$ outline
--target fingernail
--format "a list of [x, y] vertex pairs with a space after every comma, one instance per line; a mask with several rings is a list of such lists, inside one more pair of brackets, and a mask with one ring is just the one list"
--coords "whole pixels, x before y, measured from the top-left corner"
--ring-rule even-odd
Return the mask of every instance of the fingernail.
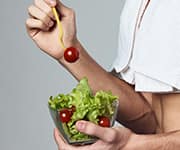
[[76, 123], [76, 125], [78, 129], [79, 130], [83, 130], [85, 127], [85, 123], [84, 123], [80, 121]]

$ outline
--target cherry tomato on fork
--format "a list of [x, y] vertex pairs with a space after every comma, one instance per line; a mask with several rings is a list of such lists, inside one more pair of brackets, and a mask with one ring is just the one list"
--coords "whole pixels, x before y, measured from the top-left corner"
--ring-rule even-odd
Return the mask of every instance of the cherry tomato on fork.
[[72, 47], [70, 47], [66, 49], [64, 53], [64, 57], [67, 62], [72, 63], [78, 60], [79, 56], [79, 52], [76, 48]]

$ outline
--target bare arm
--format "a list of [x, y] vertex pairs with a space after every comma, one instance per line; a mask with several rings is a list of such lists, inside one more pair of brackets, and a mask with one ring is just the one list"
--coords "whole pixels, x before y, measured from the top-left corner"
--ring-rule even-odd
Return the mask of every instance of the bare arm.
[[156, 125], [155, 119], [152, 111], [150, 107], [144, 98], [141, 94], [134, 91], [133, 87], [118, 78], [114, 76], [110, 73], [106, 71], [100, 66], [92, 59], [78, 41], [74, 46], [80, 51], [80, 59], [75, 63], [69, 63], [65, 61], [63, 57], [59, 60], [60, 63], [78, 80], [79, 80], [83, 77], [87, 76], [90, 84], [90, 85], [94, 92], [98, 91], [99, 90], [112, 91], [112, 93], [118, 96], [120, 102], [118, 116], [117, 120], [137, 133], [152, 133], [155, 131]]
[[180, 148], [180, 131], [175, 131], [171, 132], [162, 134], [152, 135], [137, 135], [134, 139], [134, 146], [137, 147], [133, 150], [140, 150], [138, 149], [145, 150], [175, 150], [179, 150]]
[[[121, 123], [130, 128], [137, 133], [151, 133], [155, 131], [156, 123], [151, 108], [146, 101], [141, 95], [140, 93], [136, 93], [132, 87], [123, 81], [115, 77], [100, 66], [90, 57], [77, 39], [76, 34], [75, 14], [73, 10], [63, 5], [60, 1], [44, 0], [35, 0], [34, 4], [30, 6], [28, 10], [30, 15], [26, 22], [27, 31], [29, 35], [37, 45], [40, 49], [57, 60], [78, 80], [85, 76], [89, 79], [90, 85], [94, 92], [101, 89], [107, 91], [111, 90], [113, 94], [119, 96], [120, 105], [119, 106], [118, 119]], [[80, 58], [77, 62], [73, 63], [67, 63], [63, 58], [63, 51], [59, 43], [58, 30], [52, 11], [51, 7], [56, 7], [61, 18], [64, 33], [63, 39], [62, 39], [66, 47], [73, 46], [77, 48], [80, 52]]]

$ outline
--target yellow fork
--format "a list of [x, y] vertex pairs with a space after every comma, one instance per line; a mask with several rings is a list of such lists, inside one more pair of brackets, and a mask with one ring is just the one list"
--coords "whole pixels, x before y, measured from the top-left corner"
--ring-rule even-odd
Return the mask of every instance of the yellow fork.
[[58, 15], [57, 11], [55, 7], [53, 7], [52, 10], [56, 20], [59, 31], [59, 38], [61, 47], [65, 50], [66, 49], [63, 42], [62, 37], [63, 39], [63, 30], [61, 22]]

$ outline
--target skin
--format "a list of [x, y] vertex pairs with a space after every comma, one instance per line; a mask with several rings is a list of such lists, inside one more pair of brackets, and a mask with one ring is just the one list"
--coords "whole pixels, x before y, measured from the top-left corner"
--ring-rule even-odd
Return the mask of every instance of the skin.
[[[180, 94], [158, 94], [138, 92], [134, 92], [134, 87], [121, 80], [105, 70], [99, 65], [95, 61], [85, 50], [76, 36], [75, 12], [58, 1], [48, 0], [35, 0], [33, 5], [29, 6], [28, 10], [29, 14], [29, 17], [26, 22], [27, 31], [29, 35], [41, 50], [51, 56], [62, 65], [78, 80], [85, 76], [88, 77], [89, 83], [94, 93], [98, 90], [112, 91], [112, 93], [120, 97], [120, 102], [117, 119], [117, 120], [126, 127], [104, 128], [87, 121], [79, 121], [75, 124], [78, 131], [91, 135], [96, 136], [100, 139], [95, 143], [91, 145], [81, 146], [73, 146], [66, 143], [61, 136], [57, 129], [54, 130], [54, 137], [59, 150], [83, 150], [87, 149], [92, 150], [99, 150], [103, 149], [108, 150], [134, 150], [138, 149], [161, 150], [161, 149], [174, 150], [179, 149], [180, 145], [180, 122], [176, 119], [179, 113], [180, 113], [178, 107], [180, 104]], [[58, 36], [58, 29], [51, 8], [55, 6], [58, 10], [58, 12], [61, 17], [61, 21], [64, 33], [63, 40], [66, 47], [72, 46], [77, 48], [80, 53], [79, 59], [74, 63], [69, 63], [64, 60], [63, 55], [64, 52], [60, 46]], [[93, 73], [96, 72], [96, 75]]]

